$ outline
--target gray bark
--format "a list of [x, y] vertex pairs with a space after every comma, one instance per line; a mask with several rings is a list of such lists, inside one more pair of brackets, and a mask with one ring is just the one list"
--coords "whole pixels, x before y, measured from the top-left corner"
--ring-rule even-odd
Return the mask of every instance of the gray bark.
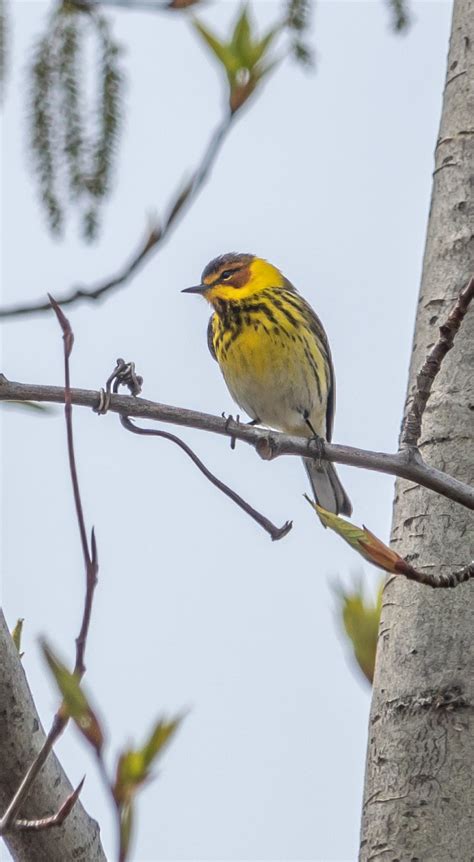
[[[360, 859], [364, 862], [469, 862], [474, 859], [474, 585], [470, 583], [442, 593], [391, 577], [385, 588], [370, 720]], [[459, 291], [474, 271], [474, 0], [455, 0], [445, 89], [423, 269], [408, 385], [409, 403], [415, 377], [437, 335], [437, 327], [446, 316]], [[420, 450], [426, 461], [467, 482], [474, 483], [474, 314], [471, 308], [434, 384], [423, 422]], [[409, 481], [397, 480], [392, 525], [392, 545], [420, 570], [443, 572], [468, 563], [474, 557], [474, 526], [471, 512]]]
[[[27, 769], [43, 744], [45, 734], [40, 722], [19, 656], [11, 637], [3, 615], [0, 610], [0, 811], [4, 812], [16, 791]], [[101, 843], [98, 825], [86, 812], [79, 799], [63, 825], [39, 832], [18, 832], [7, 835], [5, 841], [15, 862], [82, 862], [107, 862]], [[53, 751], [49, 757], [34, 784], [31, 792], [21, 811], [21, 817], [28, 819], [37, 819], [54, 814], [72, 791], [72, 787]]]

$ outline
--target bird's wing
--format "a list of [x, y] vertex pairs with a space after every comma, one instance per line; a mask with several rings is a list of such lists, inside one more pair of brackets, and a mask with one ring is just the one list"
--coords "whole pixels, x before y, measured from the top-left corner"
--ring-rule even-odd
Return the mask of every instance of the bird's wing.
[[207, 337], [208, 347], [212, 357], [217, 361], [217, 356], [214, 348], [213, 339], [214, 332], [213, 329], [213, 321], [215, 316], [216, 315], [212, 314], [209, 320], [207, 331]]
[[335, 376], [332, 361], [330, 358], [331, 379], [330, 387], [328, 393], [328, 397], [326, 413], [326, 440], [331, 443], [335, 411], [335, 399], [336, 395], [335, 386]]
[[329, 443], [332, 437], [335, 409], [336, 388], [334, 368], [331, 355], [329, 344], [325, 330], [319, 318], [309, 304], [305, 302], [309, 315], [311, 321], [310, 325], [314, 335], [322, 345], [326, 354], [329, 370], [328, 392], [326, 414], [326, 439]]

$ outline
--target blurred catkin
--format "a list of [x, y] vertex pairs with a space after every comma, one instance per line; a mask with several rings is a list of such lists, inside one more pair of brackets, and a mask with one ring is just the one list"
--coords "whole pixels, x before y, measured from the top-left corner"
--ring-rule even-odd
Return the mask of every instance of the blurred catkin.
[[[58, 235], [63, 231], [66, 209], [76, 207], [80, 212], [83, 236], [89, 241], [96, 237], [99, 225], [99, 207], [109, 192], [121, 125], [123, 75], [119, 62], [120, 49], [113, 39], [107, 19], [94, 8], [63, 1], [50, 15], [45, 32], [36, 43], [29, 72], [29, 142], [33, 169], [38, 183], [40, 198], [51, 231]], [[92, 73], [92, 88], [86, 77], [87, 64], [84, 60], [85, 51], [94, 50], [98, 59]]]

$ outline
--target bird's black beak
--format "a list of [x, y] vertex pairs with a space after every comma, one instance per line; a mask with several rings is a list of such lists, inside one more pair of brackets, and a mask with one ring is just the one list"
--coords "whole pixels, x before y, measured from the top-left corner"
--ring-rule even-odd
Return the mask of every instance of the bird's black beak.
[[181, 291], [182, 293], [197, 294], [202, 294], [208, 289], [209, 285], [205, 284], [198, 284], [200, 285], [193, 286], [185, 289]]

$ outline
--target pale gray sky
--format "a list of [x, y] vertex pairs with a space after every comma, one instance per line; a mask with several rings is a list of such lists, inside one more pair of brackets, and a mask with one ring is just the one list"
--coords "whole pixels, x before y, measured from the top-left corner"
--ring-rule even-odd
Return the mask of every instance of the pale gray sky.
[[[349, 651], [335, 620], [333, 586], [362, 569], [354, 554], [318, 523], [302, 495], [306, 488], [304, 470], [295, 458], [265, 463], [241, 443], [232, 453], [227, 441], [197, 432], [182, 432], [209, 466], [278, 524], [292, 517], [295, 529], [277, 544], [200, 476], [182, 453], [164, 441], [128, 436], [114, 416], [99, 417], [79, 408], [74, 413], [79, 470], [87, 520], [96, 527], [101, 567], [87, 657], [87, 685], [106, 724], [110, 754], [130, 739], [140, 741], [158, 714], [191, 709], [162, 763], [160, 777], [141, 794], [133, 860], [352, 860], [356, 859], [370, 692], [348, 662]], [[119, 355], [134, 360], [145, 379], [145, 397], [215, 413], [236, 411], [206, 345], [207, 308], [198, 298], [181, 296], [180, 289], [196, 282], [206, 261], [225, 250], [252, 251], [278, 265], [313, 305], [327, 327], [339, 382], [335, 441], [389, 451], [397, 445], [423, 249], [450, 20], [450, 2], [413, 3], [414, 25], [405, 37], [393, 36], [383, 2], [318, 3], [313, 31], [318, 67], [309, 75], [290, 62], [283, 64], [232, 130], [208, 186], [167, 245], [127, 288], [101, 305], [69, 309], [76, 340], [72, 363], [73, 384], [94, 389], [102, 385]], [[25, 147], [25, 56], [45, 22], [46, 3], [13, 2], [13, 62], [4, 110], [2, 166], [2, 302], [30, 299], [111, 273], [133, 249], [144, 231], [147, 211], [163, 209], [183, 175], [193, 167], [220, 116], [223, 87], [216, 68], [181, 16], [112, 12], [116, 35], [127, 45], [127, 116], [114, 194], [104, 213], [104, 230], [96, 247], [83, 247], [71, 223], [64, 243], [51, 241], [39, 211]], [[63, 415], [49, 418], [3, 412], [2, 588], [9, 623], [25, 616], [24, 663], [44, 724], [49, 725], [58, 698], [38, 652], [38, 636], [45, 633], [60, 653], [71, 658], [83, 599], [83, 572], [67, 467]], [[3, 324], [3, 370], [12, 380], [62, 384], [62, 341], [53, 315]], [[354, 521], [388, 539], [393, 482], [390, 478], [342, 467], [340, 471], [354, 504]], [[82, 799], [101, 824], [104, 844], [113, 859], [114, 836], [111, 812], [88, 750], [72, 728], [57, 749], [73, 783], [88, 773]], [[238, 5], [229, 1], [207, 6], [200, 14], [216, 29], [226, 27]], [[262, 28], [276, 19], [279, 3], [253, 2]], [[376, 570], [364, 572], [370, 590], [378, 581]]]

